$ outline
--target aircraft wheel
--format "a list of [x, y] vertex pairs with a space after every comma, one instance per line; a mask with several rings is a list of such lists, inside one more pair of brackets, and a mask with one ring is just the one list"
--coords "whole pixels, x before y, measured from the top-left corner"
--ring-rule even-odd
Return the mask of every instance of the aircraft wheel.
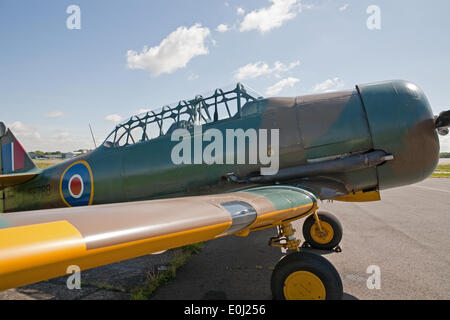
[[337, 271], [331, 263], [323, 257], [309, 252], [297, 252], [288, 255], [277, 264], [272, 274], [271, 281], [271, 286], [273, 298], [277, 300], [338, 300], [342, 299], [343, 293], [343, 287], [341, 279]]
[[303, 225], [303, 235], [305, 239], [313, 248], [325, 250], [331, 250], [337, 246], [340, 242], [342, 238], [343, 232], [343, 228], [339, 221], [335, 216], [330, 213], [326, 211], [319, 211], [317, 212], [322, 228], [321, 232], [316, 222], [314, 215], [314, 213], [307, 217]]

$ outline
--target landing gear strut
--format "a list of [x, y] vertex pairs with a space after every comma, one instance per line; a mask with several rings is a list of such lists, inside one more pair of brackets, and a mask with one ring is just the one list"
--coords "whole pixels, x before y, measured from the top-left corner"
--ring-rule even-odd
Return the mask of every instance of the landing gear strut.
[[293, 228], [291, 223], [282, 223], [278, 228], [278, 233], [277, 237], [271, 238], [269, 244], [272, 246], [284, 248], [294, 252], [289, 254], [278, 262], [272, 274], [271, 283], [272, 294], [274, 299], [281, 300], [338, 300], [342, 298], [343, 292], [343, 288], [341, 279], [337, 271], [329, 261], [321, 256], [310, 252], [299, 252], [300, 240], [296, 239], [294, 234], [296, 230]]
[[278, 233], [277, 237], [272, 237], [269, 242], [269, 246], [278, 247], [293, 251], [299, 251], [300, 240], [296, 239], [294, 234], [296, 230], [293, 228], [291, 223], [282, 223], [278, 228]]

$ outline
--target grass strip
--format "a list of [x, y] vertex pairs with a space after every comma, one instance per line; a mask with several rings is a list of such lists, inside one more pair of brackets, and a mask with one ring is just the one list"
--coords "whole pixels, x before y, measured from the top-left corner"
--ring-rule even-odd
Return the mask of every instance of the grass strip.
[[199, 244], [194, 244], [175, 249], [173, 250], [174, 258], [168, 263], [167, 269], [160, 271], [149, 272], [147, 275], [147, 278], [143, 286], [138, 287], [133, 290], [131, 294], [131, 300], [147, 300], [152, 297], [156, 290], [160, 288], [169, 282], [175, 279], [176, 275], [177, 269], [184, 265], [192, 255], [196, 254], [201, 251], [204, 243], [197, 243]]

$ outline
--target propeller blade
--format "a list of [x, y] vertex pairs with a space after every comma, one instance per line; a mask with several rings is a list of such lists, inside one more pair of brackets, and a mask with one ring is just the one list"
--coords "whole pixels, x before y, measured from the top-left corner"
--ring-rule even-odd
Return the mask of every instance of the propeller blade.
[[446, 128], [450, 126], [450, 110], [448, 110], [440, 113], [438, 117], [436, 118], [435, 122], [435, 126], [437, 129], [440, 128]]

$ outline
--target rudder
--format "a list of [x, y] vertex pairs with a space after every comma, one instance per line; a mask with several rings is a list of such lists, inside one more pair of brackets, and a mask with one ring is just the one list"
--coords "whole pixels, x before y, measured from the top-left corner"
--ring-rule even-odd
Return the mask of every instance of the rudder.
[[0, 122], [0, 146], [1, 144], [0, 153], [0, 174], [15, 174], [28, 172], [33, 171], [37, 168], [21, 144], [16, 138], [11, 131], [7, 128], [3, 122]]

